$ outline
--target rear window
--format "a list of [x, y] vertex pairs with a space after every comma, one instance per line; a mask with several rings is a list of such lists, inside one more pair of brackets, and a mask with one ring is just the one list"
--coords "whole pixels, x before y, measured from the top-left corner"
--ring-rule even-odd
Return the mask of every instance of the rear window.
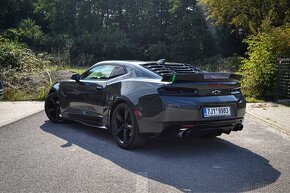
[[146, 63], [148, 64], [143, 64], [142, 66], [147, 69], [161, 76], [171, 75], [175, 73], [195, 73], [199, 71], [199, 70], [195, 68], [189, 64], [175, 63], [166, 63], [162, 64], [154, 63]]

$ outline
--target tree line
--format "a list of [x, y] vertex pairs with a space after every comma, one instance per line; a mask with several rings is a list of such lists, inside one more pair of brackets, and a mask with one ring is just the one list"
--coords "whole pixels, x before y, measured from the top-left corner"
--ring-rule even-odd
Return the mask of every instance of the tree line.
[[216, 34], [212, 34], [207, 22], [205, 13], [195, 0], [75, 0], [2, 0], [0, 8], [0, 31], [3, 36], [13, 40], [25, 43], [28, 47], [37, 52], [46, 52], [54, 56], [57, 62], [64, 62], [76, 65], [89, 65], [99, 60], [112, 59], [122, 59], [155, 60], [162, 58], [169, 60], [183, 62], [188, 62], [209, 57], [218, 54], [223, 54], [229, 56], [235, 52], [239, 53], [243, 53], [243, 49], [240, 48], [241, 44], [241, 40], [236, 34], [231, 34], [229, 30], [222, 27]]
[[[0, 0], [0, 71], [3, 66], [10, 68], [14, 66], [22, 70], [30, 66], [49, 66], [50, 64], [63, 65], [88, 66], [102, 60], [116, 59], [135, 60], [157, 60], [163, 58], [171, 61], [192, 63], [202, 67], [207, 70], [222, 70], [240, 72], [244, 77], [242, 85], [246, 95], [259, 98], [272, 97], [277, 69], [277, 58], [290, 57], [290, 0], [285, 0]], [[32, 61], [30, 65], [26, 61]]]

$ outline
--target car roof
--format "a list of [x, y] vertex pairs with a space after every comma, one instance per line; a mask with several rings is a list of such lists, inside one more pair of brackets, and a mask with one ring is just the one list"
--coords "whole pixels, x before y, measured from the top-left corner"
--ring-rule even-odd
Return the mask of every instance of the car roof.
[[[122, 64], [142, 66], [148, 64], [157, 64], [158, 61], [147, 61], [131, 60], [109, 60], [105, 61], [102, 61], [95, 64], [94, 67], [95, 65], [104, 64], [110, 64], [115, 63], [113, 64], [118, 64], [122, 65]], [[179, 64], [184, 64], [186, 63], [172, 62], [164, 62], [167, 64], [172, 64], [170, 65]]]
[[103, 61], [96, 64], [94, 65], [103, 64], [112, 64], [112, 63], [116, 64], [120, 64], [135, 65], [141, 65], [149, 63], [155, 63], [158, 61], [146, 61], [130, 60], [106, 60], [108, 61]]
[[96, 64], [93, 67], [97, 65], [108, 64], [115, 64], [124, 65], [144, 70], [148, 70], [160, 76], [171, 75], [174, 73], [196, 73], [201, 70], [198, 69], [189, 64], [183, 63], [170, 62], [166, 62], [165, 59], [162, 59], [158, 61], [147, 61], [127, 60], [113, 60], [103, 61]]

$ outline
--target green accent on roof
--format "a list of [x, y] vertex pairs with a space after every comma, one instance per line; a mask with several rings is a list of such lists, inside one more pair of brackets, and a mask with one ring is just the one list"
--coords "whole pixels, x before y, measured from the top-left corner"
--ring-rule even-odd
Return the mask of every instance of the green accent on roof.
[[172, 76], [172, 80], [171, 81], [172, 83], [175, 82], [176, 78], [176, 74], [174, 73]]

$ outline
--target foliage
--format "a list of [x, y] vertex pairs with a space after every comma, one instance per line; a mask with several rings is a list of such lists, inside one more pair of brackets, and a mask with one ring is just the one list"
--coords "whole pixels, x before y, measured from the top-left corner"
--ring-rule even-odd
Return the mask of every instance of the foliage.
[[271, 28], [264, 32], [248, 37], [245, 41], [248, 45], [248, 58], [243, 59], [243, 64], [240, 70], [244, 77], [242, 83], [245, 94], [259, 99], [260, 98], [268, 97], [273, 98], [273, 91], [275, 88], [275, 78], [277, 70], [277, 58], [285, 57], [290, 56], [290, 27], [283, 27]]
[[245, 33], [245, 35], [251, 34], [255, 34], [262, 30], [264, 24], [269, 25], [274, 27], [281, 26], [290, 21], [290, 5], [289, 1], [285, 0], [201, 0], [201, 3], [206, 6], [209, 14], [209, 18], [217, 25], [226, 25], [231, 28], [241, 33]]
[[[35, 74], [42, 69], [55, 70], [72, 66], [90, 66], [98, 61], [107, 59], [156, 60], [163, 58], [178, 62], [193, 62], [202, 69], [209, 71], [226, 71], [235, 72], [241, 66], [241, 57], [233, 53], [243, 55], [248, 45], [247, 58], [243, 60], [240, 72], [244, 74], [243, 87], [247, 95], [261, 98], [267, 95], [271, 95], [270, 90], [274, 87], [277, 57], [289, 57], [289, 42], [290, 5], [288, 0], [150, 0], [71, 0], [67, 1], [53, 0], [1, 0], [0, 13], [0, 79], [9, 74], [14, 78], [20, 73], [31, 72]], [[10, 92], [17, 95], [19, 87]], [[34, 89], [31, 93], [42, 93]], [[241, 44], [244, 38], [246, 44]], [[42, 98], [33, 95], [33, 98]], [[211, 23], [217, 24], [215, 28]], [[44, 84], [40, 88], [48, 86]], [[208, 20], [204, 19], [208, 16]]]
[[110, 0], [106, 1], [100, 0], [83, 1], [83, 0], [62, 1], [54, 0], [33, 0], [33, 7], [34, 11], [33, 18], [45, 33], [44, 46], [39, 46], [49, 52], [56, 58], [55, 63], [61, 65], [65, 63], [76, 65], [90, 65], [99, 60], [114, 59], [129, 59], [150, 60], [164, 58], [177, 61], [191, 61], [216, 53], [215, 44], [207, 28], [205, 20], [195, 1], [189, 0], [184, 1], [176, 0], [149, 0], [143, 1], [137, 0], [120, 0], [116, 1]]
[[13, 70], [18, 71], [25, 71], [29, 72], [38, 70], [44, 68], [50, 64], [50, 61], [43, 60], [39, 57], [31, 50], [27, 48], [22, 44], [4, 38], [0, 36], [0, 71], [5, 71], [13, 69]]
[[36, 49], [39, 48], [44, 41], [44, 35], [42, 31], [40, 26], [36, 25], [35, 21], [31, 19], [24, 19], [20, 21], [20, 22], [17, 26], [17, 28], [11, 28], [7, 30], [4, 32], [4, 36], [15, 41], [26, 43], [29, 47]]
[[42, 86], [35, 90], [25, 89], [17, 89], [11, 88], [9, 87], [4, 89], [4, 96], [6, 100], [13, 101], [33, 100], [45, 100], [45, 96], [46, 97], [49, 90], [49, 87], [45, 86]]
[[259, 99], [258, 99], [251, 97], [247, 96], [246, 98], [246, 102], [249, 103], [263, 103], [267, 101]]
[[224, 57], [220, 55], [214, 55], [216, 56], [209, 57], [202, 60], [198, 60], [194, 62], [194, 65], [198, 67], [203, 70], [207, 71], [218, 72], [237, 72], [240, 67], [242, 58], [240, 56]]

